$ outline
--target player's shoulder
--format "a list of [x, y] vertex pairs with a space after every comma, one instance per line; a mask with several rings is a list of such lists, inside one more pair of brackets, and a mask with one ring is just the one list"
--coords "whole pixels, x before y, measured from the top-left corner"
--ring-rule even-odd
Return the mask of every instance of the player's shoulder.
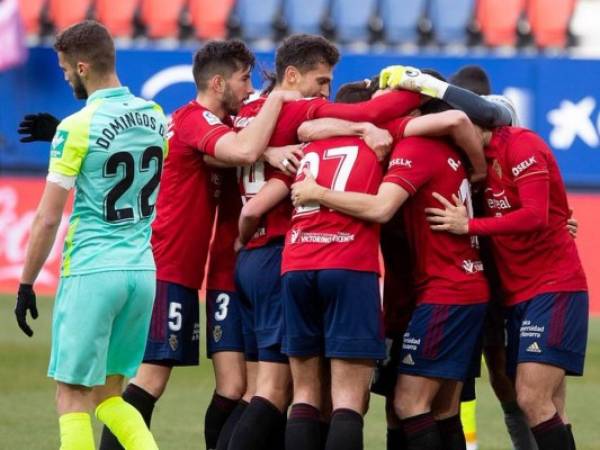
[[96, 112], [102, 105], [103, 101], [97, 101], [87, 105], [78, 111], [64, 118], [59, 124], [57, 128], [58, 130], [62, 130], [70, 132], [87, 131], [91, 123], [93, 117]]
[[175, 126], [208, 126], [225, 125], [222, 120], [209, 110], [195, 101], [191, 101], [174, 111], [172, 117], [172, 121]]

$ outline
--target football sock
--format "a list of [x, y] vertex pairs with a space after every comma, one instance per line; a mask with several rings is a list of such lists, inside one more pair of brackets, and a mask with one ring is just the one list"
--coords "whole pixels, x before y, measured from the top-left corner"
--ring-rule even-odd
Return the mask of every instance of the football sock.
[[407, 450], [405, 434], [401, 426], [400, 428], [388, 428], [387, 431], [386, 450]]
[[293, 404], [287, 423], [285, 441], [285, 446], [286, 450], [320, 450], [321, 443], [320, 416], [319, 410], [311, 405], [303, 403]]
[[96, 416], [100, 421], [106, 425], [117, 438], [123, 447], [129, 450], [158, 450], [158, 447], [142, 416], [138, 410], [130, 404], [124, 401], [122, 397], [116, 396], [104, 400], [96, 409]]
[[539, 449], [540, 450], [562, 450], [569, 449], [569, 438], [567, 430], [558, 413], [556, 413], [553, 417], [531, 428]]
[[283, 415], [276, 406], [266, 399], [258, 396], [254, 396], [241, 417], [232, 435], [229, 443], [228, 450], [265, 450], [269, 443], [273, 433], [277, 430], [281, 423]]
[[320, 434], [320, 450], [325, 450], [325, 448], [329, 431], [330, 426], [330, 422], [322, 421], [319, 422]]
[[576, 446], [573, 433], [572, 430], [572, 425], [570, 424], [566, 424], [565, 426], [567, 430], [567, 432], [569, 439], [570, 447], [569, 445], [569, 450], [576, 450]]
[[59, 417], [60, 437], [61, 443], [60, 450], [95, 450], [94, 436], [92, 428], [90, 414], [82, 412], [66, 413]]
[[269, 443], [268, 450], [286, 450], [285, 442], [286, 438], [287, 417], [286, 414], [282, 414], [279, 421], [275, 426]]
[[363, 439], [363, 418], [358, 412], [348, 409], [340, 409], [333, 410], [325, 450], [361, 450], [364, 448]]
[[429, 412], [401, 420], [402, 425], [407, 441], [407, 450], [442, 450], [443, 448], [439, 431], [436, 423], [431, 412]]
[[[476, 415], [477, 401], [474, 399], [467, 401], [462, 401], [460, 409], [460, 416], [467, 448], [477, 448], [477, 422]], [[463, 394], [465, 393], [463, 388]]]
[[[122, 395], [123, 400], [135, 407], [139, 411], [148, 427], [150, 427], [151, 420], [153, 411], [157, 398], [135, 384], [129, 383]], [[100, 446], [100, 450], [123, 450], [123, 447], [109, 429], [105, 426], [102, 431]]]
[[240, 419], [248, 405], [247, 401], [240, 400], [225, 422], [218, 437], [216, 448], [218, 450], [227, 450], [231, 437], [234, 432], [237, 425]]
[[506, 402], [500, 403], [504, 412], [504, 420], [512, 443], [515, 450], [537, 450], [537, 445], [527, 421], [526, 417], [515, 400], [511, 402]]
[[208, 407], [205, 415], [204, 432], [206, 448], [208, 450], [212, 450], [216, 449], [218, 438], [222, 428], [230, 415], [237, 405], [240, 400], [233, 400], [220, 395], [215, 392], [214, 391], [212, 399]]
[[442, 442], [442, 448], [445, 450], [466, 450], [466, 441], [459, 413], [457, 415], [444, 419], [436, 421], [438, 429]]

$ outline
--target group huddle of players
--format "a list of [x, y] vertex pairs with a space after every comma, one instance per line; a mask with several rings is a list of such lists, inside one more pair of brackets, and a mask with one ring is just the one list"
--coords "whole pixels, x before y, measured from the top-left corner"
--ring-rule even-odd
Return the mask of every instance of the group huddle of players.
[[[250, 74], [255, 62], [251, 51], [240, 41], [207, 42], [195, 55], [193, 69], [198, 97], [174, 112], [168, 129], [169, 153], [163, 164], [152, 235], [157, 284], [144, 361], [122, 395], [149, 424], [155, 403], [165, 390], [172, 367], [198, 364], [200, 334], [198, 293], [206, 272], [207, 350], [215, 369], [216, 388], [205, 417], [206, 449], [362, 450], [364, 419], [371, 389], [387, 397], [388, 449], [464, 449], [466, 445], [459, 415], [464, 382], [477, 377], [484, 340], [490, 365], [509, 384], [503, 402], [507, 414], [521, 414], [522, 428], [513, 438], [522, 448], [575, 449], [565, 410], [565, 374], [582, 375], [587, 331], [587, 287], [573, 238], [566, 227], [570, 214], [563, 182], [550, 148], [532, 131], [517, 127], [515, 110], [507, 99], [489, 95], [485, 72], [471, 67], [456, 74], [449, 85], [437, 72], [400, 66], [385, 67], [378, 77], [341, 86], [333, 103], [327, 100], [339, 52], [326, 38], [294, 34], [278, 47], [272, 84], [253, 101]], [[123, 448], [105, 427], [100, 449]], [[382, 309], [380, 290], [380, 250], [385, 268]], [[506, 314], [506, 351], [501, 314]]]

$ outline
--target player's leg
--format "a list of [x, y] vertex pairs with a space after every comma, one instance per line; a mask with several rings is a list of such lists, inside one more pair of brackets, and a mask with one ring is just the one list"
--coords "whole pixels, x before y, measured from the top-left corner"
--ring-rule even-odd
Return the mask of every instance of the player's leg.
[[432, 412], [436, 421], [439, 433], [444, 444], [444, 449], [453, 450], [466, 450], [466, 441], [460, 416], [460, 401], [463, 388], [463, 382], [456, 380], [445, 380], [432, 403]]
[[553, 396], [553, 402], [556, 408], [559, 415], [565, 424], [566, 427], [570, 445], [569, 450], [575, 450], [576, 447], [571, 423], [566, 413], [566, 377], [565, 377], [558, 388], [555, 392]]
[[325, 336], [325, 356], [331, 359], [331, 384], [332, 414], [326, 445], [326, 450], [343, 449], [354, 450], [363, 449], [363, 417], [368, 407], [369, 390], [374, 371], [376, 361], [386, 356], [381, 317], [381, 309], [378, 277], [376, 273], [345, 270], [322, 270], [317, 272], [317, 290], [324, 303], [325, 309], [323, 324]]
[[293, 271], [285, 274], [282, 278], [282, 306], [285, 331], [283, 345], [285, 353], [289, 356], [293, 385], [293, 401], [286, 429], [286, 450], [320, 450], [321, 434], [320, 420], [321, 416], [323, 363], [321, 356], [323, 352], [322, 338], [323, 340], [322, 311], [321, 304], [316, 287], [316, 271]]
[[476, 378], [470, 376], [464, 383], [460, 400], [460, 419], [462, 424], [467, 450], [478, 450], [477, 427], [477, 403], [475, 386]]
[[[109, 375], [105, 386], [94, 391], [97, 404], [96, 415], [120, 444], [120, 448], [131, 449], [158, 448], [148, 428], [149, 417], [145, 417], [138, 407], [125, 400], [120, 394], [124, 377], [130, 378], [140, 371], [152, 315], [152, 307], [156, 284], [154, 271], [126, 271], [128, 296], [127, 300], [114, 320], [107, 357], [107, 371]], [[101, 445], [109, 445], [104, 439]], [[114, 441], [110, 445], [114, 447]]]
[[241, 319], [239, 308], [239, 300], [235, 292], [208, 290], [206, 301], [206, 315], [207, 319], [206, 330], [207, 354], [212, 361], [215, 377], [215, 390], [206, 412], [204, 426], [205, 444], [207, 449], [215, 449], [219, 435], [229, 416], [236, 407], [246, 390], [246, 380], [244, 350], [244, 344]]

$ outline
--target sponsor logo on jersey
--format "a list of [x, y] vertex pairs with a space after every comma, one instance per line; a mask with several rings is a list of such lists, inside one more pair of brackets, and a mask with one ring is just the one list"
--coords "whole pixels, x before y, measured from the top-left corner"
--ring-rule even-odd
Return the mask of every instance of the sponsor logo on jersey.
[[354, 234], [339, 232], [341, 233], [308, 233], [302, 232], [295, 230], [296, 234], [295, 235], [293, 230], [291, 237], [291, 243], [312, 243], [319, 244], [342, 243], [347, 243], [352, 242], [356, 239]]
[[463, 260], [462, 265], [463, 268], [466, 273], [470, 273], [471, 274], [483, 271], [484, 267], [482, 262], [478, 260], [472, 261], [474, 260]]
[[217, 343], [221, 341], [223, 335], [223, 331], [221, 325], [215, 325], [213, 328], [213, 338], [215, 343]]
[[399, 166], [408, 168], [412, 168], [412, 160], [410, 160], [403, 158], [396, 158], [391, 160], [390, 160], [388, 168], [391, 168], [395, 166]]
[[454, 171], [458, 171], [458, 170], [462, 164], [460, 160], [455, 160], [452, 158], [448, 158], [448, 160], [447, 161], [449, 165]]
[[[488, 208], [494, 210], [503, 210], [512, 209], [512, 206], [507, 196], [505, 194], [503, 197], [499, 198], [489, 198], [487, 200]], [[496, 194], [492, 194], [495, 196], [493, 197], [496, 197]]]
[[402, 363], [406, 365], [414, 366], [415, 364], [414, 359], [413, 359], [411, 354], [409, 353], [402, 359]]
[[542, 351], [537, 342], [533, 342], [526, 350], [527, 352], [536, 353], [542, 353]]
[[171, 334], [168, 341], [169, 343], [169, 345], [172, 350], [172, 351], [176, 351], [178, 347], [178, 339], [176, 335], [172, 334]]
[[213, 125], [222, 124], [222, 121], [215, 115], [212, 112], [208, 111], [204, 111], [202, 114], [204, 118], [209, 125]]
[[536, 161], [535, 156], [531, 156], [530, 158], [521, 162], [512, 168], [512, 175], [516, 177], [526, 170], [534, 164], [536, 163]]
[[58, 130], [55, 135], [52, 141], [51, 148], [51, 158], [61, 158], [63, 153], [64, 147], [69, 133], [65, 130]]

